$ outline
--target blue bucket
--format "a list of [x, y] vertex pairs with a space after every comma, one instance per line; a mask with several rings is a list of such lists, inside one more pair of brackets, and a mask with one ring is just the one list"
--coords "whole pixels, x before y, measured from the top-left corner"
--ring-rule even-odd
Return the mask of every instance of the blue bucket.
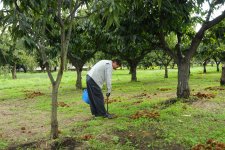
[[88, 94], [87, 89], [84, 89], [82, 95], [82, 99], [85, 103], [90, 104], [90, 100]]

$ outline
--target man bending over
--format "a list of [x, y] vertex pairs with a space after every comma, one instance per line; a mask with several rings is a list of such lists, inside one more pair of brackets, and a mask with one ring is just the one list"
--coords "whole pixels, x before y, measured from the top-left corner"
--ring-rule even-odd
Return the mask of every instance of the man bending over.
[[112, 120], [113, 116], [107, 112], [106, 111], [104, 104], [104, 97], [102, 92], [102, 88], [105, 81], [107, 87], [107, 91], [106, 96], [109, 97], [111, 92], [111, 83], [112, 73], [113, 69], [117, 70], [116, 69], [121, 66], [121, 64], [120, 60], [116, 59], [114, 60], [102, 60], [95, 64], [88, 73], [87, 76], [86, 81], [87, 85], [87, 89], [90, 101], [90, 107], [92, 115], [96, 116], [102, 116]]

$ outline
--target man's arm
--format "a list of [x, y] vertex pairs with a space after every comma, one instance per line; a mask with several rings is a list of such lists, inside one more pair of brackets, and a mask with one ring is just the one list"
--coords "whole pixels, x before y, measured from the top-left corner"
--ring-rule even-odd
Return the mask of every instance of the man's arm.
[[107, 93], [111, 93], [111, 88], [112, 88], [111, 84], [112, 72], [112, 67], [110, 63], [107, 63], [105, 67], [106, 67], [105, 72], [106, 83], [107, 89]]

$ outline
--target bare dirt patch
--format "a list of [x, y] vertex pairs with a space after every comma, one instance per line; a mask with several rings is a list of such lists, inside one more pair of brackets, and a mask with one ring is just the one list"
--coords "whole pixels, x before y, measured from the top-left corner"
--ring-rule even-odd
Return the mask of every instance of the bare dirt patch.
[[201, 144], [199, 144], [193, 147], [192, 150], [225, 150], [225, 143], [219, 142], [216, 141], [212, 139], [209, 139], [205, 142], [207, 143]]
[[0, 128], [2, 136], [2, 138], [10, 142], [28, 142], [28, 139], [32, 141], [36, 138], [38, 137], [40, 138], [41, 137], [50, 131], [50, 127], [46, 125], [48, 124], [46, 123], [50, 121], [50, 112], [46, 112], [35, 110], [31, 111], [30, 107], [32, 102], [29, 100], [22, 100], [24, 101], [19, 101], [10, 102], [6, 101], [0, 103], [0, 117], [1, 119], [0, 124]]
[[225, 105], [225, 103], [218, 103], [206, 100], [199, 100], [197, 101], [192, 103], [192, 106], [195, 107], [206, 110], [216, 112], [220, 112], [218, 111], [224, 109]]
[[177, 97], [176, 94], [176, 92], [173, 92], [170, 91], [166, 92], [162, 92], [152, 93], [152, 97], [154, 97], [154, 99], [162, 98], [167, 99]]
[[139, 111], [129, 117], [132, 119], [146, 118], [150, 118], [155, 119], [159, 118], [160, 116], [159, 112], [155, 111], [152, 111], [143, 110]]
[[[1, 138], [6, 141], [10, 144], [15, 144], [25, 143], [29, 145], [29, 141], [31, 146], [35, 144], [33, 142], [42, 139], [48, 138], [50, 133], [50, 125], [51, 111], [45, 110], [47, 111], [43, 110], [36, 109], [34, 102], [29, 99], [21, 99], [23, 100], [4, 101], [0, 103], [0, 138]], [[61, 133], [65, 131], [63, 130], [68, 127], [73, 123], [77, 121], [83, 121], [90, 120], [90, 116], [88, 115], [78, 115], [74, 114], [74, 116], [65, 118], [64, 114], [59, 113], [58, 116], [59, 125]], [[49, 109], [51, 107], [50, 103], [49, 105]]]

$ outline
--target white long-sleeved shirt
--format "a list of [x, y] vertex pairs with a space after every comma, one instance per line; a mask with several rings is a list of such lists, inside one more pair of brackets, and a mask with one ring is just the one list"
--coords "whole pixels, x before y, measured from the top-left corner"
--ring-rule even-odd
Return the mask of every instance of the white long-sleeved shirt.
[[88, 73], [89, 76], [95, 81], [98, 86], [102, 89], [104, 82], [106, 82], [107, 90], [108, 93], [112, 92], [111, 91], [111, 81], [113, 68], [112, 65], [112, 61], [110, 60], [102, 60], [100, 61], [94, 65]]

